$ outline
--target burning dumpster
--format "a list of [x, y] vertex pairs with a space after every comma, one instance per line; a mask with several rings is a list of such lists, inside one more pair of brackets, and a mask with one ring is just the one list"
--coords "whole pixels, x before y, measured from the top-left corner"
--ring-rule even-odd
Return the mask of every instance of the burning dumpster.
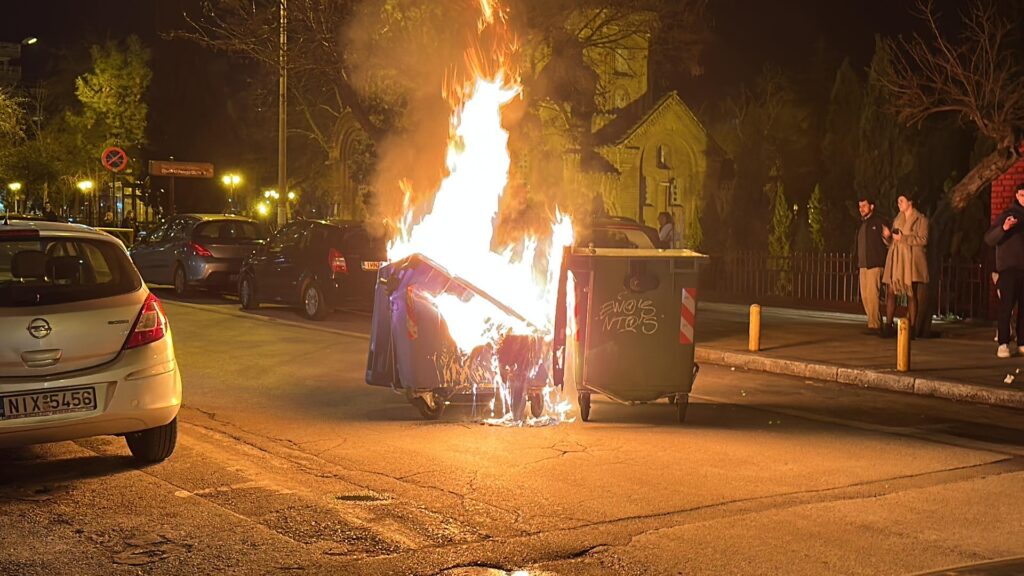
[[[540, 417], [544, 409], [542, 391], [547, 383], [551, 360], [550, 343], [538, 335], [502, 333], [502, 327], [515, 323], [521, 327], [530, 325], [527, 320], [469, 282], [451, 275], [444, 268], [422, 255], [416, 254], [380, 268], [377, 284], [365, 381], [371, 385], [389, 387], [404, 394], [426, 419], [438, 419], [448, 404], [494, 402], [502, 414], [509, 413], [518, 421], [523, 419], [528, 401], [533, 417]], [[479, 322], [474, 323], [483, 335], [488, 330], [501, 335], [484, 338], [475, 346], [459, 346], [453, 338], [448, 323], [440, 310], [446, 300], [456, 302], [458, 309], [472, 310], [479, 314]]]
[[[569, 254], [567, 266], [575, 281], [575, 323], [568, 361], [572, 364], [582, 420], [589, 421], [592, 394], [599, 393], [621, 402], [640, 403], [666, 398], [675, 403], [679, 421], [684, 422], [690, 393], [698, 368], [694, 361], [694, 332], [696, 317], [698, 271], [706, 256], [685, 250], [575, 248]], [[555, 384], [560, 384], [564, 371], [555, 369]]]

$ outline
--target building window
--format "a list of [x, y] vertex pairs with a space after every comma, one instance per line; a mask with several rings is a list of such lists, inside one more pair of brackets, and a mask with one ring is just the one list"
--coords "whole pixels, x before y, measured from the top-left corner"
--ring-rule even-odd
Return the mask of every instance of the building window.
[[667, 205], [672, 206], [682, 206], [682, 194], [676, 178], [670, 178], [668, 182], [667, 199]]
[[626, 51], [623, 48], [613, 49], [614, 61], [614, 70], [617, 75], [632, 75], [633, 73]]
[[668, 148], [666, 145], [662, 144], [657, 146], [657, 164], [659, 168], [668, 168], [670, 165], [670, 156]]
[[629, 97], [628, 93], [625, 88], [620, 88], [615, 89], [614, 96], [614, 106], [621, 109], [626, 107], [628, 103]]

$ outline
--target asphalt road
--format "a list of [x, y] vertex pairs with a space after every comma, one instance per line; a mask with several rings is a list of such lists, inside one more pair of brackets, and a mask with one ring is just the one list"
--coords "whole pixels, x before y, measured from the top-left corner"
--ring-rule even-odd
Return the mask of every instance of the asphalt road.
[[705, 366], [697, 382], [686, 425], [679, 425], [668, 403], [626, 407], [595, 398], [591, 422], [517, 429], [485, 425], [467, 408], [450, 409], [440, 421], [425, 422], [402, 396], [363, 384], [370, 315], [342, 310], [323, 323], [308, 322], [282, 307], [244, 313], [229, 299], [202, 297], [179, 302], [158, 289], [170, 318], [185, 388], [177, 451], [166, 463], [135, 468], [121, 438], [102, 438], [0, 451], [0, 574], [426, 574], [468, 575], [727, 574], [908, 574], [1024, 554], [1024, 420], [1018, 412]]

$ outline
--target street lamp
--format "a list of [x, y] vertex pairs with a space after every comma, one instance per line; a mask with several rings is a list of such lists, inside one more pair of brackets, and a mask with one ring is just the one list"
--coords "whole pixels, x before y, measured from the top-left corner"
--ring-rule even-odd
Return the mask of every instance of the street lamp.
[[[88, 196], [95, 186], [92, 180], [82, 180], [77, 182], [77, 186], [84, 195]], [[91, 198], [85, 198], [87, 210], [89, 216], [90, 225], [98, 209], [94, 209]]]
[[229, 187], [230, 191], [229, 202], [229, 212], [234, 212], [234, 205], [235, 201], [234, 196], [235, 192], [235, 188], [242, 180], [238, 174], [229, 173], [224, 175], [221, 180], [224, 185]]
[[18, 193], [22, 187], [22, 184], [18, 182], [12, 182], [8, 184], [8, 189], [11, 191], [14, 202], [14, 212], [18, 214]]
[[38, 42], [38, 38], [34, 37], [28, 37], [22, 40], [22, 44], [28, 46], [36, 44]]

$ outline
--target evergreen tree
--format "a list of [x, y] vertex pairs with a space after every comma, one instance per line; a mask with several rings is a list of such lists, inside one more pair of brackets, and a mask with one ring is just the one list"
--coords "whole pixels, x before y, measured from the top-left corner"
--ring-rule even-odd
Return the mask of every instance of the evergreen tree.
[[827, 113], [825, 133], [821, 144], [822, 170], [820, 183], [821, 203], [823, 211], [824, 244], [827, 250], [846, 250], [857, 221], [854, 206], [857, 194], [854, 187], [856, 158], [859, 152], [859, 131], [865, 95], [864, 82], [846, 59], [836, 72]]
[[820, 253], [825, 252], [825, 232], [824, 225], [826, 218], [827, 212], [820, 184], [816, 185], [807, 206], [807, 210], [808, 228], [810, 232], [811, 244], [814, 251]]
[[775, 294], [782, 296], [789, 295], [792, 289], [791, 260], [792, 253], [791, 244], [791, 231], [793, 216], [784, 192], [781, 170], [777, 161], [771, 170], [769, 180], [765, 187], [765, 191], [772, 199], [772, 217], [769, 236], [769, 270], [775, 271]]
[[917, 187], [914, 181], [915, 161], [917, 150], [917, 131], [902, 127], [892, 112], [889, 93], [879, 80], [891, 69], [892, 58], [888, 47], [880, 39], [876, 39], [876, 46], [869, 73], [869, 80], [858, 131], [859, 139], [855, 165], [854, 186], [859, 195], [875, 198], [877, 206], [883, 214], [894, 214], [896, 201], [901, 191], [912, 191]]

